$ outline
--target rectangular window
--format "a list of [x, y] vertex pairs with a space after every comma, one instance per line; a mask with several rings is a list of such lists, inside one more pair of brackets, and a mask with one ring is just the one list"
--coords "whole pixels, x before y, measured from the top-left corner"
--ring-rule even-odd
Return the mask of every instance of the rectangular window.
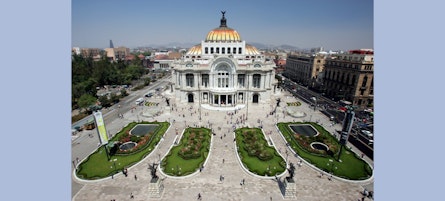
[[186, 86], [189, 87], [194, 87], [194, 83], [193, 81], [194, 77], [193, 74], [187, 74], [186, 77]]
[[238, 50], [238, 54], [242, 54], [242, 49], [241, 46]]
[[209, 83], [209, 75], [207, 74], [203, 74], [202, 77], [202, 86], [207, 87], [208, 87]]
[[253, 83], [252, 83], [254, 88], [260, 88], [260, 86], [261, 76], [259, 74], [255, 74], [254, 76], [253, 74]]
[[239, 74], [238, 77], [238, 87], [240, 88], [244, 88], [245, 86], [245, 74]]

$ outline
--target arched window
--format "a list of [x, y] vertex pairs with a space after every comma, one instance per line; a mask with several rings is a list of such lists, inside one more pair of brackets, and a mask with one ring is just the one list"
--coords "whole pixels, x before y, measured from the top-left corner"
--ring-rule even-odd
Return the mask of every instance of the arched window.
[[216, 86], [219, 88], [227, 88], [232, 87], [232, 84], [229, 82], [231, 73], [230, 74], [230, 69], [226, 64], [222, 64], [215, 68], [216, 72], [215, 86]]
[[208, 54], [208, 47], [205, 47], [205, 54]]
[[212, 47], [210, 49], [212, 55], [214, 52], [214, 48]]

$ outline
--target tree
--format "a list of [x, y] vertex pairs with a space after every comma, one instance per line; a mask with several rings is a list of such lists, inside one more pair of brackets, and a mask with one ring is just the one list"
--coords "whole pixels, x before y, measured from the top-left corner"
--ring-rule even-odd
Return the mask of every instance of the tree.
[[128, 95], [128, 94], [125, 88], [122, 88], [120, 91], [120, 95], [122, 98]]
[[102, 106], [105, 107], [109, 107], [111, 105], [111, 101], [108, 99], [107, 95], [103, 95], [102, 97], [101, 95], [98, 99]]
[[81, 96], [80, 97], [77, 102], [80, 109], [80, 110], [88, 108], [89, 106], [95, 104], [96, 100], [97, 99], [93, 96], [89, 94], [84, 94]]

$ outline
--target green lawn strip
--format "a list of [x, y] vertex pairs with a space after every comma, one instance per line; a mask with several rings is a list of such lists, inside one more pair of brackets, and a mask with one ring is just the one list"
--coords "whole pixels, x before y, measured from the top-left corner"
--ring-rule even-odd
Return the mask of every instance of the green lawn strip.
[[[161, 167], [164, 173], [168, 175], [175, 176], [183, 176], [191, 174], [199, 169], [204, 163], [209, 153], [211, 140], [211, 130], [206, 128], [187, 128], [184, 133], [180, 141], [177, 146], [173, 146], [169, 152], [163, 160], [162, 159]], [[194, 132], [204, 132], [204, 137], [201, 141], [200, 139], [201, 147], [199, 150], [199, 157], [195, 158], [185, 159], [179, 155], [180, 150], [184, 148], [189, 140], [190, 136]]]
[[153, 150], [169, 127], [169, 122], [158, 122], [154, 123], [150, 122], [142, 122], [140, 123], [132, 122], [124, 128], [110, 140], [110, 142], [119, 139], [119, 136], [125, 133], [131, 129], [138, 124], [157, 124], [159, 125], [150, 140], [145, 146], [141, 147], [133, 152], [128, 153], [124, 154], [118, 154], [111, 156], [108, 162], [104, 146], [102, 146], [85, 159], [78, 167], [76, 174], [79, 178], [84, 179], [91, 180], [103, 178], [110, 176], [115, 173], [121, 171], [125, 168], [127, 168], [138, 162], [147, 156]]
[[363, 160], [359, 158], [356, 154], [351, 151], [346, 147], [344, 147], [340, 156], [341, 163], [337, 161], [338, 153], [335, 153], [334, 156], [314, 154], [306, 150], [301, 146], [297, 142], [293, 136], [293, 132], [291, 130], [288, 126], [290, 124], [310, 124], [316, 128], [320, 134], [327, 135], [331, 138], [336, 142], [338, 147], [338, 141], [331, 135], [322, 127], [315, 123], [311, 122], [305, 122], [303, 123], [279, 123], [278, 127], [288, 143], [296, 153], [306, 161], [312, 164], [318, 168], [326, 172], [331, 173], [336, 176], [352, 180], [363, 180], [368, 178], [372, 175], [372, 171], [368, 164]]
[[[257, 128], [240, 128], [235, 131], [236, 135], [236, 142], [238, 149], [238, 153], [244, 166], [251, 172], [258, 175], [264, 176], [268, 175], [269, 176], [280, 174], [285, 171], [286, 165], [284, 160], [277, 152], [273, 147], [268, 146], [261, 129]], [[246, 147], [245, 140], [242, 133], [246, 131], [253, 131], [257, 139], [257, 143], [261, 143], [260, 144], [266, 152], [268, 152], [274, 156], [269, 160], [262, 160], [255, 156], [249, 156], [248, 151], [244, 148]]]

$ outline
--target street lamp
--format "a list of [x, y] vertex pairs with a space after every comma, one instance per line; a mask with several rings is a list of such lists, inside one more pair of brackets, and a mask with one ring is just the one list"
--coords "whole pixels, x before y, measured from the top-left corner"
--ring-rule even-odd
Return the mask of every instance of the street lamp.
[[311, 97], [311, 98], [314, 102], [314, 112], [316, 109], [317, 101], [316, 97]]

